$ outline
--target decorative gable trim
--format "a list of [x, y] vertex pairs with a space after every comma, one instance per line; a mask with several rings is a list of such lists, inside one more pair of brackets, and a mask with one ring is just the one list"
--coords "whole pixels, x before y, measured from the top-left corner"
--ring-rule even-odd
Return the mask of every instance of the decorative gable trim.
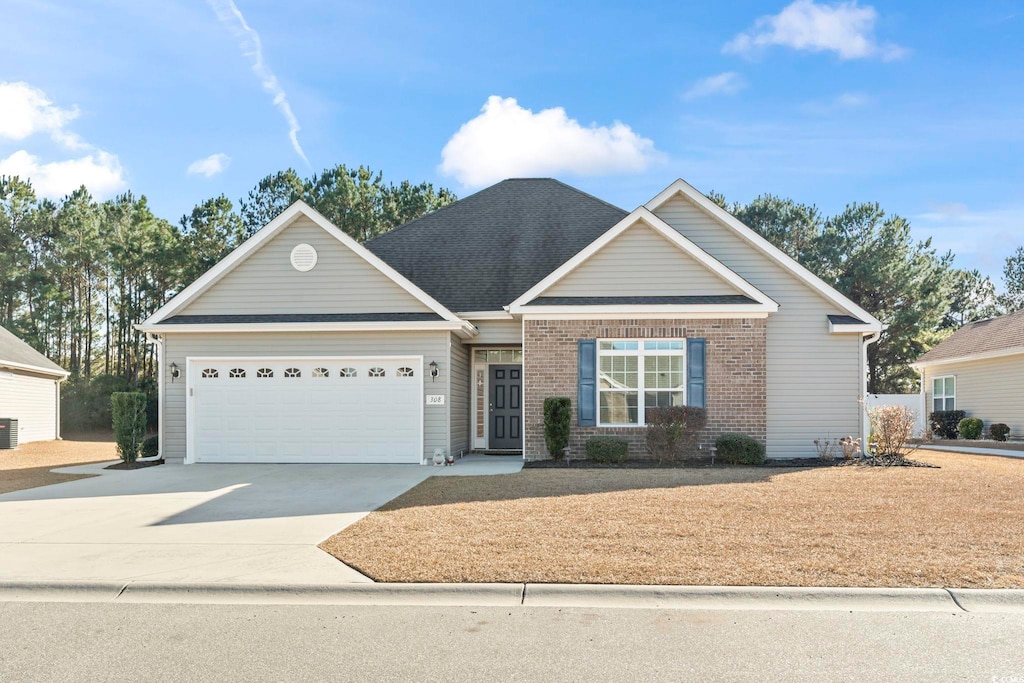
[[880, 332], [883, 328], [882, 322], [833, 288], [748, 226], [744, 224], [681, 178], [677, 180], [645, 204], [645, 208], [653, 212], [679, 194], [683, 195], [712, 217], [733, 231], [740, 237], [801, 280], [826, 299], [851, 315], [864, 321], [870, 332]]
[[654, 231], [740, 292], [756, 302], [757, 312], [770, 313], [779, 310], [776, 302], [666, 223], [645, 207], [639, 207], [538, 283], [510, 304], [507, 309], [511, 313], [518, 314], [536, 311], [536, 307], [524, 308], [531, 302], [571, 273], [621, 234], [641, 223]]
[[334, 237], [346, 247], [446, 321], [460, 323], [472, 327], [382, 260], [334, 225], [322, 215], [303, 201], [298, 200], [265, 226], [259, 230], [203, 275], [184, 289], [137, 327], [141, 330], [147, 330], [194, 301], [258, 249], [287, 227], [300, 215], [307, 217], [315, 224]]

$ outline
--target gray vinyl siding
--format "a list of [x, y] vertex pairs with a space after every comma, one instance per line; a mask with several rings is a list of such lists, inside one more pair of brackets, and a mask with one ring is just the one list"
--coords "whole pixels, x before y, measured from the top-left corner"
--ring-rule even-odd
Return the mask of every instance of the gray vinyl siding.
[[[424, 406], [424, 458], [432, 457], [434, 448], [449, 448], [449, 411], [451, 403], [447, 381], [430, 382], [429, 367], [431, 361], [438, 362], [440, 378], [449, 376], [449, 331], [423, 332], [376, 332], [240, 333], [166, 334], [164, 344], [164, 386], [165, 392], [164, 421], [165, 457], [180, 460], [186, 456], [186, 358], [208, 356], [233, 357], [272, 356], [291, 357], [340, 356], [386, 356], [423, 355], [424, 394], [445, 394], [445, 406]], [[182, 370], [181, 378], [171, 382], [169, 366], [173, 362]]]
[[827, 314], [845, 314], [806, 284], [685, 198], [677, 197], [658, 208], [657, 215], [749, 282], [780, 304], [779, 310], [767, 319], [767, 444], [769, 457], [804, 457], [816, 455], [812, 440], [827, 436], [859, 435], [861, 422], [860, 394], [862, 386], [859, 335], [832, 335], [828, 333]]
[[1024, 354], [1011, 356], [946, 364], [923, 369], [923, 379], [926, 397], [925, 409], [928, 414], [933, 410], [932, 401], [933, 397], [932, 380], [936, 377], [953, 375], [956, 379], [955, 398], [955, 408], [966, 412], [967, 416], [982, 419], [987, 427], [994, 422], [1006, 423], [1011, 429], [1011, 436], [1024, 436], [1024, 401], [1020, 398], [1024, 385]]
[[628, 229], [543, 293], [543, 296], [653, 296], [670, 294], [683, 295], [733, 295], [739, 293], [734, 287], [709, 270], [699, 262], [643, 223]]
[[54, 378], [4, 369], [0, 369], [0, 417], [18, 419], [18, 439], [19, 443], [57, 439], [57, 383]]
[[468, 344], [477, 345], [503, 345], [519, 347], [522, 343], [522, 321], [517, 319], [509, 320], [470, 320], [478, 329], [478, 335], [467, 341]]
[[470, 388], [471, 365], [470, 360], [470, 348], [463, 345], [460, 339], [454, 334], [450, 336], [451, 354], [451, 362], [450, 385], [451, 405], [449, 410], [450, 424], [451, 453], [457, 455], [462, 451], [470, 450], [469, 435]]
[[[430, 312], [429, 308], [306, 217], [300, 216], [215, 283], [197, 299], [179, 312], [183, 314], [357, 313]], [[309, 272], [300, 272], [291, 267], [290, 256], [292, 249], [300, 243], [310, 244], [317, 250], [317, 265]]]

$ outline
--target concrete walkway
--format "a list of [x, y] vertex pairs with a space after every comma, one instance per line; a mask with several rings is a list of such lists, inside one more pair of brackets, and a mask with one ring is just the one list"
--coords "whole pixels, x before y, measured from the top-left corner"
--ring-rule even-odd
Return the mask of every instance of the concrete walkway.
[[1024, 451], [1007, 449], [985, 448], [977, 448], [956, 446], [936, 445], [929, 444], [920, 446], [922, 450], [928, 450], [979, 455], [989, 455], [1018, 458], [1024, 458]]

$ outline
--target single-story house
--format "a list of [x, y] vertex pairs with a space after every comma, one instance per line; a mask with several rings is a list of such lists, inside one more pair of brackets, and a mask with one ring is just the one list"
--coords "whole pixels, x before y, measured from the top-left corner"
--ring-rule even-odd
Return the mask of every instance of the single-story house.
[[9, 418], [18, 420], [18, 443], [60, 439], [60, 385], [70, 374], [5, 328], [0, 327], [0, 419]]
[[1024, 310], [998, 317], [982, 320], [965, 325], [923, 355], [912, 365], [921, 375], [921, 389], [927, 413], [942, 410], [964, 410], [967, 416], [981, 418], [987, 427], [993, 423], [1005, 423], [1010, 427], [1012, 435], [1024, 436], [1024, 401], [1021, 397], [1021, 388], [1024, 384]]
[[526, 459], [546, 458], [542, 406], [546, 397], [567, 396], [573, 402], [572, 457], [583, 457], [589, 436], [610, 433], [627, 438], [634, 456], [644, 455], [645, 408], [672, 404], [707, 407], [706, 444], [723, 432], [742, 432], [766, 442], [770, 457], [813, 456], [815, 437], [864, 434], [865, 350], [883, 328], [878, 321], [688, 184], [679, 180], [631, 213], [553, 179], [508, 179], [359, 245], [304, 202], [295, 203], [139, 326], [159, 348], [161, 447], [165, 458], [196, 462], [430, 462], [438, 450], [456, 455], [473, 450], [522, 453]]

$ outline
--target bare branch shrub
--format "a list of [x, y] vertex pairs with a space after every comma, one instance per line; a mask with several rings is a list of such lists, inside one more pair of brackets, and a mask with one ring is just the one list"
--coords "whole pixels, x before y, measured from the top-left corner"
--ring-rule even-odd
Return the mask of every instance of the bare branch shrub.
[[915, 429], [915, 412], [906, 406], [885, 405], [872, 408], [867, 412], [872, 424], [876, 446], [876, 455], [889, 457], [901, 460], [915, 450], [918, 446], [909, 444]]
[[835, 451], [838, 445], [838, 441], [828, 438], [816, 439], [813, 441], [819, 459], [827, 461], [833, 460], [835, 455]]

